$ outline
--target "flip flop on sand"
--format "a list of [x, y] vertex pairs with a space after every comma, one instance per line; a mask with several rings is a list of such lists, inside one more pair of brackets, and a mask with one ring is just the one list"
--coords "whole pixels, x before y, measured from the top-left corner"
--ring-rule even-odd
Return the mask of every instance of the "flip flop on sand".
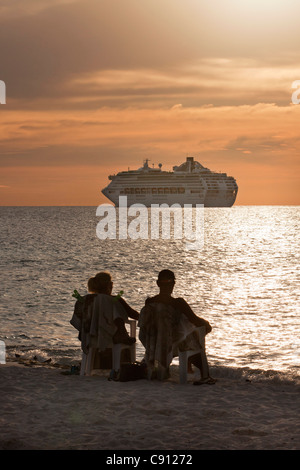
[[210, 377], [203, 379], [193, 382], [193, 385], [211, 384], [215, 384], [216, 383], [216, 379], [211, 378], [213, 377]]

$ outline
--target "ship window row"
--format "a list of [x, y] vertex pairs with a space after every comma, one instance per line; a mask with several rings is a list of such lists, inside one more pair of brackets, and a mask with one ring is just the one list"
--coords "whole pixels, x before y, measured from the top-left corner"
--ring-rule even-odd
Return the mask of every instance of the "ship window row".
[[207, 195], [217, 195], [219, 192], [219, 190], [209, 189], [207, 191]]
[[[219, 190], [216, 190], [208, 189], [206, 194], [208, 195], [206, 196], [217, 196], [219, 194]], [[227, 189], [225, 193], [226, 196], [229, 196], [236, 195], [237, 191], [233, 190], [229, 190]]]
[[185, 193], [185, 188], [181, 187], [158, 188], [157, 188], [153, 188], [124, 188], [126, 189], [120, 191], [120, 194], [181, 194]]

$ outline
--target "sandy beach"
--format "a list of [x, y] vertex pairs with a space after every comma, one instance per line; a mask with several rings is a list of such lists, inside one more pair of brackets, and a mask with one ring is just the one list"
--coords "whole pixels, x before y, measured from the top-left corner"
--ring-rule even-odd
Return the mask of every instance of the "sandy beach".
[[212, 370], [217, 381], [215, 385], [194, 386], [190, 375], [188, 384], [180, 385], [178, 381], [178, 366], [171, 365], [171, 377], [165, 382], [142, 380], [127, 382], [108, 381], [109, 371], [97, 371], [96, 375], [89, 377], [69, 374], [69, 370], [49, 364], [42, 364], [32, 361], [27, 363], [11, 362], [0, 365], [0, 389], [1, 397], [0, 430], [0, 450], [17, 450], [172, 450], [295, 450], [300, 448], [299, 392], [300, 385], [277, 378], [260, 378], [250, 374], [226, 372], [225, 368]]

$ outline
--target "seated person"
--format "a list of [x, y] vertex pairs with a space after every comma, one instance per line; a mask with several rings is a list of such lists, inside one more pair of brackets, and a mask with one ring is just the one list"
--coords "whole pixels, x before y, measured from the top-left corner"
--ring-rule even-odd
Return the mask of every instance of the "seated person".
[[[175, 276], [173, 272], [169, 270], [164, 270], [159, 273], [157, 284], [160, 290], [159, 294], [151, 298], [146, 299], [145, 306], [141, 311], [139, 323], [140, 331], [139, 337], [146, 350], [146, 357], [152, 362], [157, 355], [154, 351], [158, 343], [160, 349], [159, 356], [163, 367], [167, 368], [174, 356], [178, 355], [178, 350], [198, 350], [202, 348], [194, 331], [196, 327], [205, 327], [207, 334], [212, 330], [210, 323], [195, 314], [185, 300], [181, 298], [175, 298], [171, 295], [173, 291], [175, 283]], [[190, 363], [200, 369], [202, 380], [193, 383], [196, 385], [203, 383], [215, 383], [215, 380], [210, 377], [205, 351], [200, 354], [196, 354], [190, 357]], [[157, 310], [158, 315], [154, 314], [153, 306]], [[162, 337], [157, 339], [161, 332]], [[149, 350], [153, 349], [153, 351], [147, 351], [147, 347]]]
[[[129, 336], [125, 326], [125, 320], [129, 317], [137, 320], [139, 317], [139, 313], [130, 307], [125, 300], [118, 296], [111, 296], [113, 285], [110, 273], [106, 272], [101, 272], [88, 280], [88, 289], [89, 293], [76, 302], [73, 315], [70, 322], [79, 332], [79, 340], [81, 341], [83, 351], [87, 353], [92, 329], [95, 336], [100, 327], [104, 339], [103, 349], [107, 346], [110, 340], [114, 343], [119, 343], [132, 344], [137, 340]], [[96, 304], [98, 294], [105, 294], [108, 298], [107, 308], [108, 312], [104, 320], [100, 321], [95, 325], [92, 318], [93, 312], [93, 308]], [[118, 302], [115, 307], [112, 301]]]
[[[95, 294], [105, 294], [111, 296], [122, 305], [128, 317], [133, 319], [138, 320], [139, 316], [139, 313], [130, 307], [127, 303], [122, 297], [112, 296], [113, 282], [110, 273], [106, 272], [101, 272], [96, 274], [94, 278], [90, 278], [88, 282], [88, 286], [89, 292], [93, 292]], [[120, 343], [131, 344], [135, 342], [135, 338], [129, 337], [125, 326], [123, 318], [115, 318], [114, 322], [117, 328], [117, 330], [113, 337], [113, 343]]]

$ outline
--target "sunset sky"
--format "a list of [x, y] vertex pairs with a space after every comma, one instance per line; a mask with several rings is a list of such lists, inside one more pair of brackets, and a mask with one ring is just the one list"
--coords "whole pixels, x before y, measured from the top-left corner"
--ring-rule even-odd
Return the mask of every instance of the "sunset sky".
[[0, 79], [6, 83], [6, 104], [0, 104], [0, 205], [86, 205], [95, 206], [108, 201], [100, 192], [108, 183], [108, 175], [123, 170], [139, 168], [145, 158], [167, 170], [185, 161], [187, 154], [212, 170], [222, 171], [236, 178], [239, 188], [236, 205], [296, 205], [300, 204], [299, 175], [300, 143], [300, 104], [292, 104], [293, 82], [300, 79], [300, 0], [0, 0]]

